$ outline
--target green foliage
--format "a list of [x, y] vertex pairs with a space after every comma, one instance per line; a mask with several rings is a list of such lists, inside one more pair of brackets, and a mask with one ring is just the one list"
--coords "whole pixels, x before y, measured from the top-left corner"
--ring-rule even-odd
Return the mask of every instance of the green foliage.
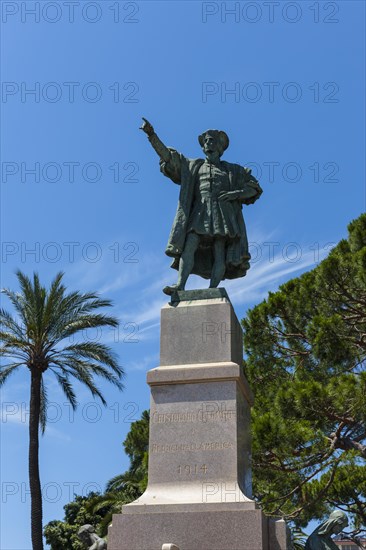
[[130, 468], [124, 473], [116, 476], [107, 482], [106, 488], [106, 492], [89, 503], [89, 509], [94, 512], [99, 511], [101, 507], [108, 506], [109, 510], [100, 525], [102, 536], [107, 535], [108, 526], [112, 519], [113, 513], [120, 513], [122, 505], [134, 501], [143, 493], [147, 486], [148, 464], [149, 421], [149, 411], [144, 411], [140, 420], [136, 421], [131, 424], [131, 428], [123, 444], [126, 453], [130, 459]]
[[90, 512], [88, 505], [92, 501], [98, 496], [98, 493], [89, 493], [89, 496], [75, 496], [74, 500], [64, 506], [65, 514], [64, 521], [52, 521], [47, 524], [44, 529], [44, 534], [47, 544], [49, 544], [52, 550], [63, 550], [67, 549], [74, 550], [85, 550], [84, 546], [79, 540], [77, 534], [80, 527], [86, 524], [90, 524], [98, 528], [103, 518], [109, 511], [108, 505], [94, 513]]
[[[366, 481], [365, 468], [366, 410], [365, 405], [366, 385], [365, 361], [366, 357], [366, 214], [349, 225], [349, 239], [342, 241], [316, 269], [288, 282], [251, 311], [243, 322], [246, 354], [245, 372], [256, 397], [252, 415], [254, 494], [268, 515], [284, 516], [294, 524], [293, 540], [296, 549], [303, 549], [305, 538], [299, 527], [306, 526], [311, 519], [321, 518], [334, 508], [339, 508], [349, 513], [354, 530], [361, 530], [366, 522]], [[133, 423], [124, 443], [124, 448], [131, 461], [130, 470], [108, 481], [106, 493], [89, 500], [86, 507], [92, 513], [99, 513], [104, 505], [109, 510], [99, 524], [100, 535], [104, 535], [112, 512], [119, 512], [122, 504], [136, 499], [145, 489], [147, 482], [148, 438], [149, 416], [145, 410], [141, 420]], [[60, 533], [59, 546], [52, 546], [52, 550], [63, 547]]]
[[149, 412], [145, 410], [142, 414], [141, 420], [135, 422], [131, 425], [131, 429], [126, 438], [123, 444], [126, 453], [129, 457], [131, 462], [130, 471], [139, 481], [140, 489], [144, 490], [146, 488], [147, 476], [148, 441], [149, 431]]
[[365, 371], [366, 349], [366, 214], [349, 224], [349, 238], [340, 242], [316, 269], [282, 285], [278, 292], [269, 294], [268, 299], [251, 310], [243, 322], [246, 357], [245, 369], [249, 382], [255, 393], [255, 406], [253, 410], [253, 465], [255, 494], [267, 513], [286, 517], [302, 527], [312, 518], [320, 518], [332, 508], [338, 507], [351, 515], [355, 529], [366, 523], [366, 474], [365, 470], [366, 448], [366, 375]]
[[111, 522], [113, 513], [120, 513], [122, 505], [137, 499], [145, 490], [147, 483], [148, 445], [149, 429], [149, 411], [144, 411], [140, 420], [132, 423], [123, 445], [131, 461], [130, 467], [126, 472], [111, 479], [107, 484], [105, 494], [91, 493], [86, 497], [75, 496], [75, 500], [64, 506], [65, 514], [64, 521], [52, 521], [47, 524], [44, 530], [47, 543], [51, 546], [51, 550], [79, 550], [83, 548], [76, 534], [81, 526], [88, 523], [94, 526], [99, 536], [105, 537], [108, 532], [108, 526]]
[[95, 377], [101, 377], [122, 390], [123, 386], [121, 382], [124, 373], [109, 347], [101, 343], [77, 341], [71, 344], [71, 338], [80, 337], [81, 331], [91, 327], [96, 328], [105, 326], [114, 327], [118, 326], [118, 319], [96, 311], [100, 308], [110, 307], [112, 302], [100, 298], [94, 293], [67, 292], [65, 287], [62, 283], [63, 273], [58, 273], [48, 289], [41, 285], [38, 274], [34, 272], [32, 280], [21, 272], [16, 271], [20, 292], [5, 289], [1, 290], [9, 299], [15, 311], [16, 317], [0, 308], [0, 353], [10, 362], [0, 365], [0, 388], [19, 367], [26, 367], [30, 374], [29, 457], [29, 476], [31, 496], [31, 523], [32, 545], [39, 550], [43, 549], [42, 530], [42, 497], [39, 470], [39, 428], [45, 432], [47, 413], [47, 373], [52, 373], [73, 409], [77, 407], [77, 399], [72, 383], [73, 378], [85, 385], [94, 397], [98, 397], [105, 406], [106, 401], [95, 381]]
[[294, 528], [291, 532], [291, 536], [293, 548], [293, 550], [304, 550], [306, 541], [308, 537], [307, 536], [302, 530], [298, 528]]

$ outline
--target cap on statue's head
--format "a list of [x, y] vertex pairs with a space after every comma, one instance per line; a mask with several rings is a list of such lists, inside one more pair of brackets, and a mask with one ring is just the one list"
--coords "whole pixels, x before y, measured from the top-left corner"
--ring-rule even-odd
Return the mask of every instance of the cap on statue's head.
[[229, 139], [227, 135], [224, 131], [214, 130], [207, 130], [200, 135], [199, 134], [198, 140], [202, 148], [204, 144], [204, 139], [206, 135], [210, 135], [216, 138], [217, 139], [220, 146], [220, 150], [221, 154], [228, 148], [229, 144]]

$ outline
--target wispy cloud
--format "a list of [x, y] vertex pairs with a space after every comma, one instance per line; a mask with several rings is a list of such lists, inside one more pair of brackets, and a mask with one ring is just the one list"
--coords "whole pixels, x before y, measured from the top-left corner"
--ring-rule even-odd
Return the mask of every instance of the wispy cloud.
[[[304, 245], [301, 249], [301, 256], [296, 261], [285, 257], [283, 253], [278, 253], [272, 257], [263, 258], [253, 265], [246, 277], [223, 283], [233, 301], [234, 305], [243, 305], [264, 299], [270, 291], [276, 290], [280, 284], [308, 269], [317, 265], [313, 251], [305, 251]], [[161, 307], [166, 303], [167, 299], [163, 297], [157, 298], [157, 294], [167, 281], [171, 281], [171, 274], [166, 275], [155, 273], [149, 275], [157, 277], [154, 283], [142, 288], [132, 310], [122, 316], [122, 319], [132, 318], [131, 313], [135, 322], [139, 324], [140, 332], [145, 334], [151, 330], [155, 330], [159, 325]], [[257, 243], [269, 243], [274, 237], [275, 231], [271, 236], [255, 235]], [[192, 277], [189, 281], [188, 288], [196, 288], [201, 280], [197, 277]], [[326, 256], [326, 250], [320, 253], [319, 261]]]
[[[29, 421], [29, 409], [28, 404], [24, 402], [18, 403], [8, 403], [2, 403], [1, 420], [1, 424], [3, 429], [7, 424], [17, 425], [27, 429], [28, 431]], [[46, 434], [57, 439], [69, 442], [72, 438], [67, 434], [55, 428], [48, 423], [46, 426]]]
[[315, 267], [314, 252], [307, 252], [302, 254], [301, 259], [295, 262], [291, 262], [287, 260], [280, 254], [276, 255], [270, 262], [269, 260], [259, 262], [252, 267], [245, 279], [238, 279], [225, 285], [230, 295], [235, 303], [240, 305], [254, 301], [257, 299], [264, 299], [270, 291], [276, 290], [280, 284], [289, 279], [289, 276], [294, 276], [310, 267]]
[[[87, 275], [89, 286], [100, 288], [101, 293], [110, 295], [115, 304], [114, 314], [119, 318], [122, 329], [132, 322], [137, 328], [139, 341], [151, 339], [157, 337], [160, 320], [160, 312], [167, 299], [162, 293], [162, 288], [176, 280], [176, 272], [168, 268], [166, 258], [160, 254], [148, 253], [139, 257], [139, 262], [127, 270], [124, 264], [114, 264], [110, 259], [103, 262], [92, 273]], [[251, 248], [253, 257], [252, 266], [245, 278], [227, 281], [222, 284], [227, 290], [235, 306], [249, 305], [264, 299], [270, 291], [276, 290], [280, 284], [309, 268], [316, 265], [314, 252], [304, 245], [296, 244], [301, 252], [297, 260], [286, 256], [287, 245], [280, 242], [279, 230], [274, 229], [270, 234], [264, 234], [259, 227], [254, 227], [251, 233]], [[207, 287], [208, 282], [194, 276], [189, 279], [187, 288]], [[107, 343], [112, 343], [115, 339], [112, 331], [103, 339]], [[260, 257], [254, 258], [256, 249], [260, 250]], [[74, 273], [81, 277], [79, 265]], [[326, 251], [320, 254], [319, 261], [326, 255]], [[275, 245], [271, 254], [270, 245]]]
[[158, 366], [159, 362], [159, 353], [154, 353], [156, 354], [151, 354], [143, 356], [142, 358], [137, 361], [129, 362], [126, 366], [126, 370], [128, 373], [146, 371], [150, 369]]

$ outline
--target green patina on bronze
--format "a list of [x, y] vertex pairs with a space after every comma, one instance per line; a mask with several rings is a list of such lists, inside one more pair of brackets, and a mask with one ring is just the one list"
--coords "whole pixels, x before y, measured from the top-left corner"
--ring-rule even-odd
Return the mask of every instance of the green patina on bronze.
[[107, 550], [107, 542], [96, 534], [93, 525], [87, 524], [80, 528], [78, 532], [78, 536], [80, 540], [88, 550]]
[[178, 270], [178, 284], [164, 288], [164, 292], [171, 295], [177, 290], [184, 290], [188, 276], [192, 273], [210, 280], [210, 288], [216, 288], [223, 279], [233, 279], [245, 276], [250, 266], [247, 234], [242, 213], [242, 206], [252, 204], [260, 197], [262, 190], [258, 182], [252, 175], [250, 169], [219, 159], [229, 144], [229, 139], [225, 132], [216, 130], [208, 130], [200, 135], [198, 139], [206, 158], [189, 159], [174, 149], [166, 147], [157, 136], [152, 125], [145, 118], [141, 128], [148, 136], [150, 143], [160, 158], [160, 168], [163, 174], [180, 186], [178, 206], [165, 253], [173, 259], [172, 267]]
[[230, 302], [229, 296], [224, 288], [209, 288], [209, 289], [183, 290], [179, 290], [172, 293], [171, 299], [171, 303], [174, 305], [180, 302], [190, 302], [200, 300], [217, 299], [221, 299], [226, 298]]
[[348, 526], [348, 522], [347, 515], [343, 512], [338, 510], [331, 513], [328, 519], [315, 529], [313, 533], [308, 538], [305, 545], [305, 550], [340, 550], [336, 544], [332, 539], [332, 535], [341, 533], [344, 528]]

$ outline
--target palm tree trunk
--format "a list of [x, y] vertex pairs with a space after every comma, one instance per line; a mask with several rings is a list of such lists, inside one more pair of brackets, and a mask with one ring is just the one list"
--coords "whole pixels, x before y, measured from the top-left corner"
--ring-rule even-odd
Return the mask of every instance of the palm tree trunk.
[[31, 530], [32, 546], [33, 550], [43, 550], [42, 525], [42, 496], [39, 471], [39, 432], [40, 402], [41, 384], [42, 374], [40, 370], [33, 367], [31, 371], [30, 415], [29, 424], [29, 476], [31, 499]]

